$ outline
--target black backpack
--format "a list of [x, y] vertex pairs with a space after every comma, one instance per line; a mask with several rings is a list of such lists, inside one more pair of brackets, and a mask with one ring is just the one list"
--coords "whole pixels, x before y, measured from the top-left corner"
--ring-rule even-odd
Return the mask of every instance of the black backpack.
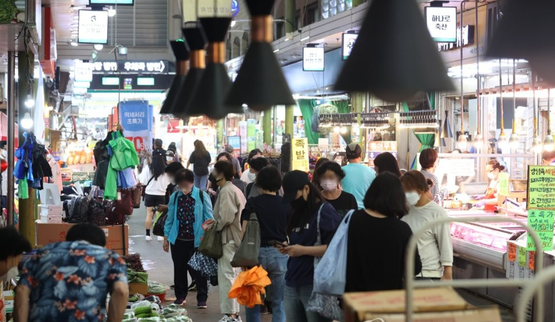
[[67, 221], [70, 223], [87, 223], [88, 221], [89, 201], [88, 197], [82, 196], [75, 198], [73, 203], [73, 207], [70, 207], [70, 214]]
[[106, 223], [106, 211], [103, 203], [100, 201], [93, 199], [89, 202], [88, 217], [88, 222], [95, 225], [100, 226], [104, 226]]

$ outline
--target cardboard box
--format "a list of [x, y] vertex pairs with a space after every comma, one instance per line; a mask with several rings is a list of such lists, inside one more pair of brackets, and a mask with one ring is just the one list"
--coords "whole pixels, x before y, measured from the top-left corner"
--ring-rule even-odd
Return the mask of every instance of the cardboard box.
[[[497, 307], [473, 308], [462, 299], [455, 290], [448, 288], [433, 288], [431, 289], [418, 289], [414, 291], [414, 322], [441, 322], [445, 321], [454, 322], [464, 322], [468, 321], [479, 322], [501, 322], [501, 318]], [[405, 290], [397, 290], [391, 291], [360, 293], [351, 293], [345, 294], [343, 298], [344, 304], [346, 322], [376, 321], [383, 322], [405, 322]]]
[[148, 294], [148, 286], [147, 284], [135, 283], [129, 283], [129, 294], [139, 294], [144, 295]]
[[40, 219], [42, 223], [62, 223], [62, 216], [60, 215], [54, 215], [44, 214], [40, 214]]
[[53, 205], [47, 205], [41, 204], [39, 205], [38, 206], [40, 215], [51, 215], [62, 216], [63, 211], [63, 207], [60, 205], [61, 206]]
[[[62, 223], [43, 223], [37, 220], [36, 225], [36, 245], [40, 247], [55, 242], [65, 241], [67, 232], [74, 224]], [[100, 228], [105, 232], [107, 241], [106, 248], [123, 253], [123, 249], [128, 249], [129, 227], [127, 223], [122, 230], [122, 226], [101, 226]], [[122, 239], [123, 231], [125, 236]]]

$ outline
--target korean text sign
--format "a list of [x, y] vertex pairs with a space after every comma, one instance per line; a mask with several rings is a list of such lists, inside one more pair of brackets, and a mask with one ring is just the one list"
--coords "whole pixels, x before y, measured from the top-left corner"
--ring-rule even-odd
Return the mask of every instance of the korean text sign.
[[436, 42], [455, 42], [457, 39], [457, 7], [426, 7], [425, 9], [426, 23], [431, 36]]
[[[555, 215], [555, 211], [551, 210], [528, 210], [528, 226], [534, 230], [538, 235], [541, 241], [541, 246], [544, 251], [549, 251], [553, 250], [553, 243]], [[536, 250], [536, 246], [533, 240], [529, 234], [527, 241], [527, 250]]]
[[84, 10], [79, 10], [79, 18], [78, 41], [79, 43], [100, 44], [108, 44], [108, 11]]
[[555, 210], [555, 167], [543, 166], [529, 166], [528, 173], [527, 209], [548, 209]]
[[309, 161], [308, 142], [306, 138], [302, 138], [300, 139], [293, 139], [291, 144], [292, 148], [291, 155], [292, 158], [291, 167], [292, 170], [298, 170], [306, 172], [310, 171], [309, 170]]
[[152, 106], [149, 106], [148, 101], [129, 101], [120, 103], [120, 122], [124, 130], [124, 136], [133, 142], [137, 151], [140, 151], [144, 149], [149, 150], [151, 149], [152, 137]]

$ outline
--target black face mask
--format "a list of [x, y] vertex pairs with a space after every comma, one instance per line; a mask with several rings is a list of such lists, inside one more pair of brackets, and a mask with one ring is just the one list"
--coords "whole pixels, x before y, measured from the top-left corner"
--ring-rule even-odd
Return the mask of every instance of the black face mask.
[[306, 209], [308, 204], [308, 203], [302, 196], [297, 199], [290, 202], [291, 207], [295, 210], [301, 211]]

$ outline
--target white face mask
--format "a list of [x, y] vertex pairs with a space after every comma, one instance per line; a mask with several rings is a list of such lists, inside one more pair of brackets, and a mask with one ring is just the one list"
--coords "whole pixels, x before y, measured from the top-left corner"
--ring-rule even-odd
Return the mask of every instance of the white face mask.
[[335, 191], [337, 188], [337, 181], [333, 180], [321, 180], [320, 183], [321, 186], [325, 191], [330, 192]]
[[494, 172], [491, 172], [487, 173], [487, 175], [490, 180], [494, 180], [496, 178], [496, 174]]
[[256, 174], [254, 173], [249, 171], [248, 174], [248, 178], [252, 183], [256, 178]]
[[166, 159], [168, 161], [172, 161], [175, 159], [173, 157], [169, 156], [167, 156]]
[[19, 270], [18, 270], [17, 266], [14, 266], [5, 274], [2, 276], [0, 276], [0, 281], [3, 282], [7, 282], [11, 280], [16, 278], [19, 274]]
[[407, 192], [406, 194], [407, 204], [410, 206], [414, 206], [419, 201], [420, 197], [420, 195], [416, 192], [412, 191], [414, 192]]

